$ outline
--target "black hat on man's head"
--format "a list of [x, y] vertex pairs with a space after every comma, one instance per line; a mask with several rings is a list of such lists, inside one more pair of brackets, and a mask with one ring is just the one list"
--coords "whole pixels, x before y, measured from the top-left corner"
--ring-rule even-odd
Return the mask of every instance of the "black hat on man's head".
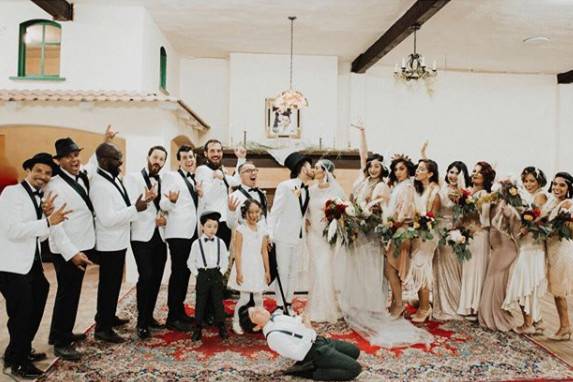
[[213, 211], [205, 211], [201, 213], [200, 217], [200, 221], [201, 225], [204, 225], [207, 221], [208, 220], [213, 220], [219, 222], [220, 217], [221, 219], [221, 215], [219, 212]]
[[58, 139], [55, 143], [56, 155], [53, 157], [57, 159], [64, 157], [71, 153], [83, 150], [83, 148], [81, 148], [69, 137], [65, 138]]
[[47, 165], [51, 167], [53, 172], [55, 168], [55, 163], [53, 162], [53, 158], [51, 154], [47, 153], [38, 153], [33, 156], [33, 157], [28, 159], [23, 162], [22, 166], [24, 170], [32, 169], [34, 165], [39, 163]]
[[296, 172], [299, 167], [303, 162], [307, 162], [312, 164], [312, 160], [310, 157], [299, 152], [293, 152], [287, 156], [284, 162], [284, 164], [291, 172]]

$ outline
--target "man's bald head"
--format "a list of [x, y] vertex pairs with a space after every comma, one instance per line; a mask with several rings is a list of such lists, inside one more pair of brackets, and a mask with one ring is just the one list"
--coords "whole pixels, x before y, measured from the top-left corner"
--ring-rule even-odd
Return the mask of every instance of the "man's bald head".
[[103, 169], [111, 173], [112, 175], [117, 176], [119, 173], [119, 169], [122, 164], [122, 154], [118, 147], [111, 143], [102, 143], [97, 147], [96, 152], [96, 156], [99, 166]]

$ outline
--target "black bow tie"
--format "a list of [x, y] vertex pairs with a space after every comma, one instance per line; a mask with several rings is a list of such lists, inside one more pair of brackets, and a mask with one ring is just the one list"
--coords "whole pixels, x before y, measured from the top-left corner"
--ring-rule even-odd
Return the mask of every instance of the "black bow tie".
[[192, 179], [195, 180], [195, 174], [189, 173], [187, 173], [186, 176], [187, 177]]
[[215, 239], [214, 237], [212, 238], [205, 237], [204, 240], [205, 242], [214, 241]]
[[155, 175], [150, 175], [150, 178], [152, 178], [156, 180], [158, 183], [160, 178], [158, 174]]
[[80, 178], [80, 176], [79, 175], [75, 175], [75, 181], [78, 182]]
[[256, 193], [260, 192], [260, 189], [257, 187], [251, 187], [253, 188], [249, 188], [248, 191], [249, 192], [258, 192]]
[[40, 199], [43, 198], [44, 194], [44, 192], [39, 190], [37, 190], [32, 193], [40, 198]]

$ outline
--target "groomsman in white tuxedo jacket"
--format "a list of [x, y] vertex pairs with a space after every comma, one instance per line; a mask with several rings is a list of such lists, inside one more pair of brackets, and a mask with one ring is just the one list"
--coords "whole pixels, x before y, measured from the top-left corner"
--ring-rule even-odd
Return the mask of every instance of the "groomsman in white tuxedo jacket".
[[225, 174], [222, 164], [223, 154], [222, 143], [218, 140], [212, 139], [207, 141], [204, 147], [204, 153], [207, 163], [198, 167], [196, 171], [196, 182], [202, 186], [203, 192], [203, 196], [200, 200], [199, 215], [204, 211], [214, 211], [221, 214], [217, 236], [223, 239], [228, 248], [230, 247], [231, 235], [231, 230], [227, 223], [228, 207], [228, 199], [233, 187], [238, 186], [240, 181], [237, 172], [238, 167], [246, 161], [246, 149], [243, 147], [238, 147], [235, 151], [238, 160], [235, 170], [235, 174], [232, 176]]
[[203, 194], [201, 188], [196, 184], [194, 171], [196, 163], [196, 159], [192, 147], [184, 145], [178, 149], [176, 157], [179, 162], [179, 169], [165, 174], [163, 180], [160, 207], [166, 214], [165, 237], [168, 243], [171, 262], [171, 273], [168, 288], [168, 306], [169, 310], [166, 324], [169, 329], [180, 331], [192, 331], [193, 318], [186, 315], [184, 308], [184, 303], [187, 292], [190, 272], [187, 266], [187, 262], [190, 252], [192, 242], [197, 238], [198, 219], [197, 210], [199, 197]]
[[[279, 279], [275, 281], [275, 293], [277, 304], [281, 309], [284, 304], [291, 305], [296, 286], [296, 278], [297, 262], [302, 249], [302, 236], [304, 225], [304, 220], [310, 199], [308, 184], [313, 178], [312, 162], [310, 158], [296, 152], [289, 155], [285, 160], [285, 164], [291, 171], [291, 179], [282, 182], [277, 186], [270, 215], [270, 220], [272, 240], [275, 246]], [[281, 300], [283, 293], [285, 301]]]
[[[64, 202], [72, 211], [62, 226], [63, 233], [58, 237], [50, 234], [49, 244], [57, 279], [57, 291], [53, 311], [49, 337], [49, 343], [54, 345], [54, 355], [67, 360], [77, 360], [81, 359], [81, 353], [76, 350], [72, 343], [85, 339], [85, 334], [74, 334], [73, 330], [77, 314], [83, 280], [86, 266], [92, 264], [89, 258], [95, 258], [95, 234], [93, 205], [89, 197], [90, 182], [97, 170], [97, 161], [94, 153], [86, 165], [82, 166], [80, 160], [81, 149], [70, 137], [59, 139], [55, 143], [56, 154], [54, 158], [59, 165], [55, 175], [46, 187], [46, 192], [58, 195], [53, 204], [55, 208], [60, 208]], [[109, 125], [104, 136], [104, 142], [110, 142], [116, 134]]]
[[133, 205], [130, 199], [122, 181], [118, 176], [122, 162], [122, 154], [115, 145], [108, 143], [103, 143], [95, 150], [99, 166], [90, 188], [90, 196], [95, 212], [96, 247], [100, 264], [100, 268], [97, 303], [95, 338], [102, 341], [114, 343], [120, 343], [126, 341], [113, 330], [118, 299], [122, 281], [126, 250], [130, 243], [130, 228], [131, 222], [136, 220], [139, 212], [144, 211], [155, 196], [151, 190], [139, 195]]
[[10, 340], [4, 354], [4, 368], [10, 367], [13, 375], [27, 379], [38, 378], [44, 373], [31, 363], [46, 358], [46, 354], [33, 352], [31, 345], [39, 327], [44, 310], [49, 288], [49, 283], [44, 276], [40, 248], [40, 242], [53, 232], [62, 229], [59, 225], [69, 213], [65, 205], [56, 210], [52, 206], [53, 196], [46, 203], [49, 207], [43, 206], [43, 189], [50, 180], [54, 167], [51, 154], [41, 153], [23, 162], [23, 167], [26, 171], [26, 178], [19, 184], [6, 187], [0, 195], [0, 291], [5, 299], [8, 318], [7, 324]]
[[139, 214], [131, 225], [131, 245], [136, 262], [139, 275], [137, 285], [137, 304], [138, 312], [137, 333], [142, 340], [150, 337], [149, 329], [163, 327], [152, 317], [155, 307], [164, 271], [167, 255], [167, 247], [164, 240], [164, 230], [166, 219], [160, 208], [160, 203], [162, 188], [161, 178], [159, 174], [167, 159], [167, 150], [162, 146], [154, 146], [149, 149], [147, 159], [147, 166], [140, 171], [127, 174], [124, 180], [131, 201], [133, 204], [141, 193], [152, 191], [155, 195], [153, 202], [149, 204], [147, 209]]
[[238, 171], [240, 179], [240, 184], [230, 196], [228, 206], [229, 210], [227, 220], [228, 228], [235, 229], [240, 224], [244, 222], [240, 211], [242, 206], [247, 199], [257, 200], [263, 206], [261, 219], [259, 223], [263, 228], [265, 232], [269, 233], [269, 229], [267, 222], [268, 203], [265, 192], [258, 187], [257, 186], [258, 170], [252, 161], [247, 161], [238, 167]]

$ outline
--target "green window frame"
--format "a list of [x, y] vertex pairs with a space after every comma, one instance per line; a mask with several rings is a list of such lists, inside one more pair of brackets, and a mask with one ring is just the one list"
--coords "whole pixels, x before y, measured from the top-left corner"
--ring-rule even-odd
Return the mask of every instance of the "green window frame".
[[166, 51], [164, 47], [160, 47], [160, 82], [159, 86], [161, 90], [167, 91], [166, 85], [167, 83], [167, 55]]
[[[49, 20], [35, 19], [21, 23], [19, 33], [19, 52], [17, 77], [10, 77], [11, 79], [36, 80], [48, 80], [61, 81], [66, 79], [61, 77], [59, 73], [60, 72], [61, 48], [61, 25], [56, 22]], [[39, 74], [35, 74], [31, 75], [26, 72], [26, 61], [28, 45], [29, 45], [26, 41], [26, 33], [29, 27], [34, 26], [35, 25], [42, 25], [42, 31], [41, 42], [34, 44], [40, 48]], [[59, 47], [58, 70], [58, 74], [46, 74], [46, 50], [50, 47]], [[46, 26], [50, 26], [58, 28], [60, 30], [59, 41], [55, 42], [46, 41]]]

